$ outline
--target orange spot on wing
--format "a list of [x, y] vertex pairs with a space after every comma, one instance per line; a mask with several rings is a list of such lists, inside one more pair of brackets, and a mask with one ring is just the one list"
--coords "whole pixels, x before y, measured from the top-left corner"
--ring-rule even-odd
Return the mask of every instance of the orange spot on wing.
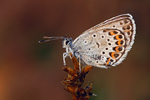
[[115, 49], [116, 52], [121, 52], [117, 49], [119, 49], [119, 47], [118, 45]]
[[116, 59], [114, 55], [117, 53], [113, 52], [112, 51], [111, 56], [112, 58]]
[[116, 38], [118, 40], [120, 40], [119, 35], [117, 35]]
[[106, 63], [106, 65], [108, 65], [110, 61], [110, 58], [109, 58]]
[[120, 41], [119, 39], [118, 44], [120, 47], [123, 43], [123, 41], [121, 40]]
[[109, 32], [110, 35], [115, 35], [117, 33], [114, 31]]

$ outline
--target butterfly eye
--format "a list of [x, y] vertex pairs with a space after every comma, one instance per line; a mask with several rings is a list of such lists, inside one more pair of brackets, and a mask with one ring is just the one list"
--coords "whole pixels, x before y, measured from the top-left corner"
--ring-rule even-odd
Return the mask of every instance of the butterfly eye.
[[69, 42], [69, 40], [66, 40], [66, 46]]

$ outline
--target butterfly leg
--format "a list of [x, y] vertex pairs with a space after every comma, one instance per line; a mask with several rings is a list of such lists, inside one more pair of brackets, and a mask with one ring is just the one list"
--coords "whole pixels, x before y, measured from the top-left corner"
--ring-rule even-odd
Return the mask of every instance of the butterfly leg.
[[66, 66], [66, 62], [65, 59], [68, 55], [69, 57], [69, 53], [64, 52], [63, 55], [63, 60], [64, 66]]
[[82, 68], [81, 63], [81, 59], [79, 57], [79, 73], [81, 73], [81, 66]]
[[72, 56], [69, 54], [70, 59], [72, 59]]
[[82, 69], [81, 62], [81, 55], [78, 55], [77, 57], [79, 64], [79, 72], [80, 74]]

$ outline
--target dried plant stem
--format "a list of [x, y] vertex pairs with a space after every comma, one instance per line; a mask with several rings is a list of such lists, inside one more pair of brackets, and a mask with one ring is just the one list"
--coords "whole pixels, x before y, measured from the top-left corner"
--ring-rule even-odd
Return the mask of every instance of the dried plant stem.
[[92, 88], [92, 84], [91, 83], [86, 85], [87, 86], [83, 87], [84, 80], [86, 75], [92, 68], [92, 66], [87, 66], [80, 69], [79, 67], [79, 63], [77, 59], [73, 56], [72, 59], [73, 65], [74, 63], [74, 67], [73, 69], [69, 67], [65, 67], [62, 69], [68, 73], [68, 77], [64, 79], [62, 83], [63, 83], [65, 87], [65, 91], [66, 90], [72, 94], [72, 96], [73, 100], [88, 100], [90, 97], [91, 95], [92, 97], [93, 93], [91, 93]]

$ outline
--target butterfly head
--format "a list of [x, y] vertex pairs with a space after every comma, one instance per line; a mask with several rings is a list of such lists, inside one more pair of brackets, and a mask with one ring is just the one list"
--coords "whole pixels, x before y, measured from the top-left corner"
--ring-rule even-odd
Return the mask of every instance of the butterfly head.
[[63, 48], [65, 48], [69, 47], [73, 40], [71, 39], [73, 38], [64, 37], [63, 42], [62, 41]]

